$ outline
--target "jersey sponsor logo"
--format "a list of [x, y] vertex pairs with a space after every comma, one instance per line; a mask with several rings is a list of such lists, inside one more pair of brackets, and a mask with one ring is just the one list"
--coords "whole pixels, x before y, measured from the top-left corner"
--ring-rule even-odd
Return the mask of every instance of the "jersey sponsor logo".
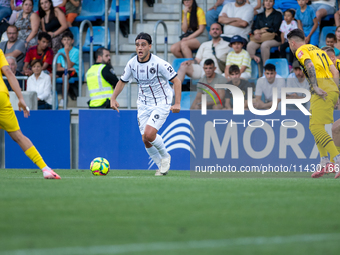
[[155, 74], [156, 72], [156, 70], [153, 66], [151, 69], [150, 67], [150, 72], [151, 74]]
[[303, 51], [302, 50], [298, 53], [298, 57], [301, 58], [303, 55]]
[[[167, 126], [160, 136], [161, 136], [164, 142], [166, 149], [169, 153], [173, 150], [178, 149], [183, 149], [189, 151], [196, 159], [196, 155], [194, 151], [196, 148], [193, 142], [195, 140], [195, 136], [192, 134], [195, 130], [193, 126], [189, 120], [185, 118], [181, 118], [174, 121]], [[149, 162], [149, 169], [155, 164], [151, 158]]]
[[157, 114], [155, 114], [154, 117], [155, 119], [159, 119], [159, 115]]

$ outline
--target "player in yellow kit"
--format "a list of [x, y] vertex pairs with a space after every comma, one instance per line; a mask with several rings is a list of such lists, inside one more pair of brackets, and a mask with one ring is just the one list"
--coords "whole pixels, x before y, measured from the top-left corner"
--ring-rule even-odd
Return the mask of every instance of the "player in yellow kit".
[[305, 43], [305, 39], [304, 32], [299, 29], [293, 29], [287, 36], [290, 48], [297, 58], [300, 64], [303, 68], [305, 74], [309, 82], [312, 95], [310, 100], [311, 104], [310, 109], [310, 121], [309, 126], [310, 130], [313, 135], [320, 154], [322, 170], [314, 173], [313, 173], [312, 177], [316, 178], [320, 177], [326, 172], [334, 170], [334, 165], [329, 162], [328, 153], [330, 154], [330, 159], [336, 163], [340, 163], [340, 155], [332, 139], [325, 130], [325, 124], [329, 124], [334, 122], [333, 117], [333, 111], [339, 97], [339, 91], [338, 87], [339, 83], [339, 73], [333, 63], [324, 51], [313, 45]]
[[47, 166], [41, 156], [32, 143], [27, 137], [23, 135], [20, 129], [18, 122], [11, 104], [9, 98], [9, 93], [7, 88], [3, 80], [2, 75], [4, 74], [7, 78], [11, 87], [16, 94], [19, 100], [18, 106], [20, 111], [23, 110], [24, 112], [24, 116], [28, 117], [30, 112], [23, 98], [18, 81], [17, 80], [11, 70], [2, 50], [0, 48], [0, 128], [4, 129], [10, 136], [21, 148], [25, 153], [42, 171], [45, 179], [60, 179], [60, 176]]

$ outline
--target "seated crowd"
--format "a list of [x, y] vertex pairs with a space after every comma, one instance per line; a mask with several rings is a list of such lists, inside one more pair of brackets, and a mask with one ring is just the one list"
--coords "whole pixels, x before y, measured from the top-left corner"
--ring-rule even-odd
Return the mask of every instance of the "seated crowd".
[[[306, 43], [321, 47], [326, 46], [335, 59], [340, 58], [340, 11], [337, 11], [336, 1], [300, 0], [216, 0], [216, 4], [205, 13], [197, 5], [196, 0], [183, 0], [182, 23], [182, 35], [179, 42], [171, 46], [171, 52], [178, 58], [191, 58], [192, 60], [183, 61], [178, 70], [178, 77], [183, 82], [187, 82], [186, 77], [191, 78], [189, 86], [183, 86], [185, 91], [195, 89], [190, 83], [197, 84], [197, 94], [190, 109], [200, 109], [200, 102], [203, 91], [200, 84], [205, 83], [214, 87], [215, 84], [232, 84], [239, 87], [244, 93], [247, 101], [247, 88], [254, 85], [253, 104], [256, 109], [267, 109], [272, 107], [272, 87], [278, 87], [278, 100], [280, 101], [280, 88], [285, 87], [296, 87], [310, 89], [307, 80], [296, 58], [289, 49], [287, 34], [291, 31], [298, 28], [304, 31]], [[218, 101], [208, 97], [208, 109], [232, 109], [232, 103], [230, 91], [218, 90], [219, 97], [225, 99], [222, 106]], [[332, 17], [337, 27], [335, 34], [331, 33], [326, 35], [325, 45], [319, 45], [321, 21], [327, 16]], [[270, 57], [288, 59], [289, 76], [281, 77], [276, 72], [276, 66], [267, 62]], [[249, 83], [252, 77], [252, 68], [255, 64], [258, 68], [260, 78], [253, 84]], [[295, 93], [286, 95], [287, 98], [303, 98], [304, 94]], [[209, 41], [201, 41], [206, 36], [202, 26], [209, 32]], [[192, 56], [197, 49], [196, 56]], [[293, 105], [288, 107], [295, 109]], [[211, 70], [215, 70], [212, 75]]]

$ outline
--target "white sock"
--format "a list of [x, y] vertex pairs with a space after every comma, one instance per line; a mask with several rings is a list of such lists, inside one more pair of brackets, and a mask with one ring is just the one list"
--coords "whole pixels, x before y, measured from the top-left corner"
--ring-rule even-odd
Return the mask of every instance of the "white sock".
[[338, 155], [334, 157], [334, 162], [336, 163], [340, 158], [340, 154], [338, 154]]
[[160, 155], [162, 158], [166, 158], [169, 157], [169, 154], [168, 154], [163, 141], [160, 135], [159, 136], [157, 133], [156, 138], [154, 141], [150, 142], [158, 151]]
[[158, 151], [155, 147], [156, 146], [153, 146], [149, 148], [146, 148], [146, 150], [149, 155], [154, 162], [158, 167], [160, 167], [161, 157]]

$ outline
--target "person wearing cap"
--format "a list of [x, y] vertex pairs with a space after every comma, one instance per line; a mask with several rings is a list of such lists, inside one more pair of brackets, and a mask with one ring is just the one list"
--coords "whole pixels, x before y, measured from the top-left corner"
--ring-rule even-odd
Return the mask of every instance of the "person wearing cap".
[[[286, 87], [293, 88], [303, 88], [309, 90], [309, 84], [297, 60], [293, 62], [293, 73], [289, 74], [288, 79], [287, 77]], [[298, 93], [290, 92], [292, 93], [287, 93], [286, 98], [289, 99], [296, 99], [303, 98], [306, 96], [302, 93]], [[287, 104], [286, 107], [288, 109], [298, 109], [295, 104]], [[302, 105], [307, 109], [309, 109], [310, 103], [311, 102], [307, 102]]]
[[231, 38], [230, 42], [229, 47], [232, 47], [233, 51], [231, 51], [228, 55], [226, 60], [225, 75], [226, 78], [229, 79], [229, 69], [231, 65], [236, 65], [240, 68], [241, 78], [246, 79], [252, 78], [251, 77], [251, 59], [249, 53], [245, 50], [243, 48], [244, 45], [242, 36], [236, 35]]

